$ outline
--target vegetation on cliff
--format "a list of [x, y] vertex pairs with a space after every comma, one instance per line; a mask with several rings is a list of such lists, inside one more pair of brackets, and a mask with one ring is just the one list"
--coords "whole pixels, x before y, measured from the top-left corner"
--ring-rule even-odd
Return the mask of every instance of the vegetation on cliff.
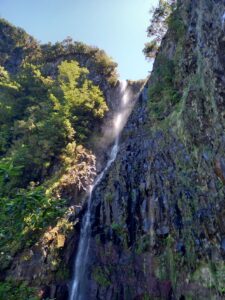
[[175, 12], [177, 0], [159, 0], [158, 6], [150, 11], [152, 15], [150, 22], [150, 24], [147, 29], [147, 33], [150, 40], [149, 42], [145, 44], [143, 51], [146, 57], [150, 59], [154, 59], [156, 56], [159, 50], [161, 43], [162, 40], [167, 31], [170, 21], [170, 16]]
[[[70, 204], [74, 203], [68, 195], [68, 190], [72, 189], [74, 193], [85, 190], [95, 172], [95, 159], [92, 153], [91, 137], [99, 131], [104, 117], [108, 109], [104, 93], [99, 86], [95, 74], [110, 86], [115, 85], [117, 80], [116, 65], [102, 50], [69, 40], [53, 45], [41, 45], [20, 28], [14, 27], [6, 21], [0, 19], [0, 34], [1, 38], [0, 49], [1, 56], [0, 65], [0, 209], [0, 271], [6, 274], [15, 257], [46, 239], [45, 233], [57, 235], [55, 245], [52, 250], [54, 258], [57, 263], [51, 262], [54, 273], [61, 264], [56, 252], [64, 245], [65, 233], [72, 228], [67, 215]], [[0, 299], [37, 299], [31, 297], [38, 292], [31, 288], [24, 282], [20, 283], [7, 276], [7, 281], [0, 283]], [[84, 67], [85, 63], [90, 69]], [[51, 228], [55, 230], [52, 234]]]
[[91, 267], [93, 286], [92, 293], [103, 299], [110, 292], [111, 297], [129, 299], [225, 299], [225, 266], [224, 262], [225, 246], [224, 218], [225, 214], [224, 197], [225, 193], [224, 122], [224, 29], [222, 17], [225, 7], [222, 1], [186, 0], [177, 2], [175, 8], [166, 20], [167, 32], [161, 41], [160, 48], [153, 51], [152, 56], [156, 56], [152, 73], [122, 135], [123, 141], [116, 160], [107, 177], [95, 193], [96, 217], [93, 230], [95, 237], [93, 245], [95, 261]]
[[41, 44], [35, 40], [32, 36], [28, 35], [22, 28], [15, 27], [5, 20], [0, 18], [0, 51], [1, 55], [0, 60], [0, 65], [5, 67], [9, 72], [14, 73], [20, 70], [21, 65], [25, 62], [41, 65], [45, 75], [56, 75], [57, 71], [56, 66], [61, 62], [65, 60], [71, 60], [75, 59], [79, 62], [80, 66], [88, 68], [90, 72], [89, 79], [95, 80], [93, 82], [102, 88], [106, 85], [113, 86], [117, 83], [118, 76], [116, 68], [117, 64], [102, 50], [96, 47], [90, 46], [83, 43], [74, 41], [69, 37], [64, 40], [64, 41], [53, 44], [50, 43], [46, 44]]
[[[148, 30], [150, 35], [157, 35], [145, 51], [150, 58], [156, 57], [153, 71], [121, 136], [121, 146], [116, 159], [99, 185], [93, 190], [92, 225], [90, 264], [87, 265], [90, 283], [88, 292], [93, 299], [199, 299], [216, 299], [221, 300], [225, 298], [225, 225], [224, 218], [225, 214], [224, 99], [224, 48], [224, 28], [221, 22], [221, 12], [225, 10], [225, 5], [220, 1], [191, 0], [167, 1], [160, 0]], [[26, 278], [26, 263], [36, 256], [41, 269], [34, 274], [41, 274], [31, 280], [36, 288], [53, 282], [68, 280], [68, 271], [59, 254], [65, 243], [65, 237], [74, 227], [75, 221], [71, 222], [71, 211], [66, 207], [72, 190], [86, 187], [95, 171], [95, 158], [89, 150], [93, 126], [97, 131], [107, 110], [102, 91], [95, 85], [105, 86], [96, 74], [107, 75], [107, 84], [114, 82], [114, 65], [101, 51], [67, 39], [61, 44], [36, 46], [36, 55], [23, 57], [17, 64], [18, 68], [10, 68], [11, 54], [3, 62], [0, 71], [0, 102], [1, 128], [0, 193], [2, 210], [0, 214], [0, 259], [2, 271], [7, 272], [7, 280], [0, 284], [0, 299], [10, 294], [11, 299], [36, 299], [37, 291], [16, 278]], [[43, 289], [38, 289], [40, 299], [50, 296]], [[38, 258], [48, 250], [50, 255], [44, 254], [43, 265]], [[90, 66], [89, 73], [82, 64]], [[73, 55], [80, 61], [80, 65], [73, 59]]]
[[[172, 221], [162, 239], [158, 241], [158, 250], [156, 255], [157, 265], [157, 277], [161, 280], [168, 280], [172, 283], [173, 293], [182, 295], [186, 299], [204, 299], [209, 292], [207, 297], [212, 298], [224, 299], [224, 248], [220, 246], [223, 239], [223, 232], [221, 225], [220, 214], [224, 214], [224, 205], [222, 204], [224, 196], [223, 175], [223, 167], [220, 162], [215, 172], [215, 161], [224, 154], [220, 151], [223, 140], [220, 125], [219, 116], [222, 112], [219, 104], [220, 94], [217, 85], [221, 78], [216, 76], [217, 53], [213, 52], [216, 48], [221, 49], [217, 41], [213, 48], [210, 43], [215, 37], [215, 31], [220, 32], [221, 28], [220, 21], [215, 25], [214, 32], [207, 10], [212, 9], [214, 14], [218, 14], [216, 6], [211, 0], [206, 3], [200, 1], [197, 9], [190, 1], [179, 2], [167, 19], [168, 32], [162, 42], [160, 50], [156, 57], [154, 69], [148, 90], [148, 104], [149, 124], [153, 132], [161, 132], [165, 141], [165, 145], [160, 147], [160, 151], [167, 151], [167, 146], [170, 142], [171, 136], [175, 137], [187, 151], [186, 162], [182, 162], [182, 158], [176, 153], [172, 154], [175, 166], [179, 173], [175, 182], [181, 181], [181, 191], [182, 195], [178, 196], [177, 201], [171, 200], [170, 205], [176, 212], [176, 221]], [[189, 285], [189, 290], [179, 291], [185, 277]], [[210, 36], [204, 35], [207, 27], [210, 32]], [[196, 9], [199, 14], [197, 18], [195, 14]], [[170, 212], [165, 218], [169, 218]], [[168, 190], [166, 196], [170, 195]], [[186, 195], [184, 191], [189, 191]]]

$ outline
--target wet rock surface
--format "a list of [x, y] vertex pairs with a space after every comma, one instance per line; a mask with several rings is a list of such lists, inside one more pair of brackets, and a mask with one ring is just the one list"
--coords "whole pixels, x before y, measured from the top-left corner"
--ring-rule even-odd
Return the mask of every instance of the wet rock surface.
[[225, 11], [224, 1], [187, 0], [178, 2], [178, 8], [185, 30], [179, 38], [170, 28], [164, 40], [150, 79], [146, 86], [152, 87], [159, 78], [157, 72], [160, 62], [160, 54], [170, 60], [176, 58], [175, 73], [175, 86], [180, 96], [179, 102], [169, 107], [165, 115], [158, 120], [152, 115], [146, 90], [141, 94], [135, 107], [120, 138], [120, 148], [117, 158], [100, 184], [94, 192], [92, 211], [92, 243], [90, 253], [93, 262], [89, 269], [90, 286], [88, 299], [221, 299], [225, 299], [224, 289], [225, 283], [224, 242], [225, 227], [224, 220], [225, 213], [224, 196], [224, 126], [223, 75], [225, 71], [222, 52], [224, 32], [221, 21], [222, 12]]
[[[90, 151], [88, 151], [81, 146], [76, 146], [77, 163], [72, 170], [65, 172], [60, 181], [59, 187], [55, 185], [54, 192], [55, 196], [62, 195], [69, 203], [67, 211], [62, 219], [58, 220], [55, 225], [47, 229], [36, 244], [30, 247], [26, 247], [20, 253], [16, 253], [10, 265], [2, 275], [2, 279], [12, 279], [17, 282], [26, 282], [32, 287], [37, 288], [40, 299], [51, 299], [64, 300], [68, 298], [71, 278], [73, 272], [74, 262], [78, 246], [82, 220], [87, 207], [87, 191], [94, 178], [102, 169], [108, 158], [108, 153], [112, 144], [107, 136], [101, 134], [101, 141], [107, 140], [109, 144], [104, 144], [104, 147], [100, 147], [100, 142], [96, 144], [95, 155]], [[107, 122], [112, 122], [112, 118], [117, 111], [118, 104], [121, 97], [119, 83], [109, 91], [109, 96], [108, 101], [110, 101], [111, 109], [104, 123], [110, 126]], [[132, 106], [135, 102], [138, 94], [143, 84], [143, 80], [139, 82], [130, 82], [127, 87], [130, 92]], [[103, 132], [107, 133], [103, 125]], [[96, 161], [96, 156], [100, 157]]]
[[[163, 40], [160, 52], [155, 62], [152, 75], [146, 84], [120, 137], [120, 148], [116, 159], [101, 182], [93, 192], [92, 213], [92, 232], [90, 252], [90, 265], [88, 271], [89, 287], [87, 293], [87, 300], [100, 300], [197, 299], [225, 299], [225, 156], [224, 113], [225, 55], [225, 31], [222, 17], [225, 10], [225, 3], [221, 0], [184, 0], [178, 2], [179, 27], [174, 23]], [[34, 285], [40, 287], [43, 299], [54, 297], [59, 300], [67, 299], [70, 274], [63, 271], [64, 265], [71, 272], [78, 242], [81, 220], [84, 213], [83, 198], [78, 196], [73, 188], [65, 191], [74, 196], [76, 203], [82, 206], [76, 211], [72, 211], [68, 219], [72, 223], [73, 229], [69, 234], [53, 228], [43, 235], [43, 239], [28, 252], [19, 254], [7, 274], [19, 280], [28, 280]], [[176, 103], [166, 102], [163, 95], [157, 106], [162, 105], [161, 114], [157, 113], [151, 103], [154, 99], [148, 99], [149, 90], [164, 76], [160, 71], [163, 57], [163, 61], [173, 62], [173, 89], [176, 93]], [[119, 97], [118, 86], [111, 90], [105, 90], [112, 110], [116, 108], [111, 100]], [[109, 145], [95, 153], [103, 155], [97, 170], [101, 170], [102, 166], [107, 159], [107, 154], [102, 154]], [[58, 246], [57, 256], [63, 264], [62, 273], [58, 272], [60, 268], [55, 269], [55, 250]], [[137, 94], [139, 87], [134, 87]]]

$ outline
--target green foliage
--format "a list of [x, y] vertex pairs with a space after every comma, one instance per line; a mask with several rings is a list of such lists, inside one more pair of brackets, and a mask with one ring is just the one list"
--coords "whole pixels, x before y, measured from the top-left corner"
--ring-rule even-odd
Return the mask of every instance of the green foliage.
[[64, 281], [70, 279], [70, 273], [68, 268], [62, 263], [58, 269], [58, 271], [56, 273], [56, 279], [59, 281]]
[[7, 158], [2, 158], [4, 159], [0, 160], [0, 197], [4, 197], [2, 196], [7, 195], [11, 192], [13, 186], [14, 186], [16, 178], [21, 176], [21, 171], [22, 167], [20, 166], [14, 167], [13, 162], [13, 161]]
[[27, 283], [23, 283], [19, 284], [11, 281], [8, 281], [4, 282], [0, 282], [0, 299], [15, 300], [37, 300], [40, 298], [36, 296], [36, 290], [28, 285]]
[[117, 81], [118, 76], [116, 70], [117, 64], [115, 64], [111, 58], [107, 56], [105, 52], [102, 50], [98, 50], [95, 55], [94, 58], [95, 63], [97, 68], [96, 71], [98, 72], [108, 79], [109, 84], [114, 85], [118, 82]]
[[120, 236], [123, 234], [124, 230], [123, 225], [116, 223], [112, 223], [111, 225], [112, 231], [113, 229], [116, 233], [117, 234]]
[[151, 116], [152, 117], [158, 119], [162, 119], [167, 116], [169, 111], [171, 107], [178, 103], [180, 99], [180, 95], [175, 86], [175, 70], [174, 61], [170, 60], [163, 56], [159, 57], [157, 62], [158, 64], [155, 74], [155, 81], [150, 85], [149, 90], [149, 101], [148, 106]]
[[[42, 75], [39, 67], [25, 63], [21, 69], [21, 72], [14, 76], [14, 81], [10, 80], [9, 74], [2, 68], [3, 77], [0, 77], [0, 81], [4, 93], [0, 97], [0, 113], [3, 117], [0, 123], [1, 134], [0, 137], [0, 153], [4, 154], [12, 160], [15, 168], [20, 167], [23, 175], [18, 178], [18, 187], [24, 187], [31, 181], [36, 181], [44, 179], [56, 158], [62, 154], [68, 144], [75, 141], [82, 144], [88, 140], [93, 130], [93, 123], [97, 126], [107, 110], [107, 106], [100, 89], [87, 79], [88, 70], [80, 67], [76, 61], [69, 62], [65, 61], [59, 67], [59, 73], [57, 79], [53, 79]], [[8, 84], [18, 87], [12, 91]], [[22, 181], [19, 179], [23, 177]]]
[[178, 271], [180, 267], [179, 263], [181, 259], [181, 255], [174, 251], [174, 241], [173, 237], [169, 235], [162, 243], [163, 248], [162, 252], [159, 257], [159, 264], [157, 270], [156, 268], [156, 273], [157, 277], [161, 280], [169, 280], [172, 282], [173, 286], [176, 286], [177, 279], [179, 275]]
[[[81, 55], [93, 69], [96, 74], [101, 74], [103, 79], [111, 85], [115, 85], [118, 79], [118, 75], [116, 71], [117, 64], [108, 56], [106, 54], [103, 50], [101, 50], [96, 47], [92, 47], [80, 42], [74, 42], [71, 37], [67, 39], [60, 43], [58, 42], [53, 45], [51, 43], [47, 44], [41, 46], [43, 58], [43, 61], [50, 63], [57, 60], [57, 59], [63, 57], [65, 61], [67, 59], [71, 59], [71, 56], [78, 60]], [[46, 66], [44, 69], [46, 70]]]
[[25, 64], [18, 75], [14, 77], [19, 88], [12, 93], [4, 85], [4, 97], [0, 97], [0, 114], [5, 115], [5, 117], [0, 124], [2, 134], [5, 138], [2, 142], [2, 154], [6, 153], [6, 157], [12, 160], [15, 168], [21, 167], [23, 180], [21, 181], [21, 176], [17, 181], [20, 187], [24, 187], [29, 181], [38, 179], [46, 174], [47, 169], [50, 165], [52, 160], [60, 151], [72, 137], [73, 131], [66, 119], [60, 112], [55, 112], [49, 94], [50, 89], [52, 88], [53, 82], [49, 79], [42, 76], [39, 69], [33, 65]]
[[152, 297], [148, 294], [145, 293], [143, 296], [143, 300], [152, 300]]
[[[31, 60], [36, 60], [40, 55], [40, 47], [37, 41], [25, 32], [23, 29], [15, 27], [5, 20], [0, 18], [0, 54], [1, 52], [0, 61], [0, 65], [4, 65], [8, 70], [15, 72], [25, 58], [29, 58]], [[16, 58], [16, 64], [15, 61], [15, 56]]]
[[143, 50], [144, 55], [148, 58], [153, 59], [155, 58], [157, 53], [158, 53], [159, 47], [158, 43], [156, 42], [158, 41], [153, 40], [145, 44], [145, 46]]
[[41, 67], [26, 63], [21, 67], [20, 72], [11, 77], [4, 68], [0, 68], [0, 88], [2, 92], [0, 96], [0, 115], [4, 118], [0, 119], [0, 198], [0, 254], [1, 268], [6, 268], [16, 253], [25, 247], [32, 245], [36, 242], [45, 228], [56, 223], [58, 218], [62, 216], [65, 211], [66, 204], [62, 199], [53, 197], [50, 190], [56, 179], [50, 180], [53, 166], [57, 163], [58, 173], [62, 175], [67, 167], [66, 160], [62, 158], [68, 155], [68, 148], [71, 148], [73, 161], [70, 161], [70, 168], [73, 169], [73, 162], [77, 162], [75, 148], [68, 146], [86, 142], [93, 132], [93, 125], [97, 128], [107, 109], [107, 105], [99, 88], [87, 79], [88, 70], [80, 67], [76, 61], [69, 62], [65, 61], [60, 64], [57, 78], [46, 77], [41, 72]]
[[147, 30], [148, 34], [148, 37], [151, 39], [150, 42], [145, 44], [145, 47], [143, 51], [146, 57], [152, 59], [154, 59], [157, 53], [161, 43], [162, 39], [167, 31], [168, 27], [168, 20], [170, 16], [174, 11], [176, 7], [176, 0], [159, 0], [158, 5], [158, 6], [150, 11], [152, 15], [150, 22], [150, 24]]
[[92, 273], [93, 277], [94, 280], [101, 286], [106, 287], [110, 286], [111, 283], [108, 277], [107, 270], [103, 269], [105, 268], [96, 267]]
[[169, 28], [175, 38], [175, 41], [177, 41], [183, 37], [185, 33], [185, 27], [184, 23], [179, 14], [179, 12], [180, 11], [176, 10], [172, 13], [171, 13], [167, 19], [168, 28]]
[[59, 217], [61, 217], [65, 211], [65, 201], [56, 199], [46, 196], [43, 188], [37, 187], [18, 191], [17, 194], [12, 197], [7, 197], [5, 196], [0, 198], [0, 204], [1, 208], [0, 215], [0, 262], [3, 269], [8, 266], [12, 259], [14, 254], [23, 248], [34, 244], [40, 236], [44, 228], [55, 223]]
[[105, 201], [109, 204], [111, 204], [113, 200], [113, 194], [109, 192], [109, 194], [108, 192], [105, 196]]
[[210, 262], [210, 263], [201, 264], [193, 274], [192, 279], [195, 282], [201, 282], [202, 285], [206, 288], [212, 289], [212, 288], [219, 292], [219, 293], [224, 295], [225, 293], [225, 267], [224, 263], [214, 263]]
[[115, 222], [111, 224], [111, 228], [116, 236], [120, 244], [123, 245], [124, 248], [127, 248], [128, 246], [128, 233], [125, 223], [120, 224]]
[[[116, 65], [105, 53], [97, 48], [87, 46], [81, 43], [75, 43], [69, 38], [61, 43], [52, 44], [41, 46], [22, 29], [14, 27], [4, 20], [0, 19], [0, 168], [0, 269], [3, 273], [12, 263], [14, 256], [37, 243], [49, 227], [56, 226], [61, 230], [56, 240], [49, 247], [49, 251], [54, 252], [63, 247], [66, 233], [72, 228], [72, 223], [64, 218], [68, 200], [63, 200], [63, 189], [69, 186], [83, 188], [84, 174], [88, 173], [89, 160], [95, 162], [91, 151], [87, 149], [90, 145], [91, 136], [100, 129], [102, 120], [108, 108], [100, 88], [89, 79], [96, 76], [95, 82], [102, 86], [108, 86], [117, 82]], [[12, 282], [0, 282], [0, 299], [37, 300], [34, 296], [35, 291], [25, 284], [16, 284]], [[59, 272], [60, 258], [56, 255], [52, 262], [51, 270], [55, 271], [56, 279], [65, 279], [68, 275], [68, 271], [64, 268]], [[91, 72], [78, 64], [74, 57], [82, 61], [82, 65], [87, 65]], [[98, 279], [106, 286], [108, 282], [99, 275]]]
[[114, 86], [118, 82], [117, 65], [104, 51], [99, 49], [96, 47], [92, 47], [80, 42], [74, 42], [72, 38], [68, 37], [64, 41], [53, 44], [50, 43], [42, 45], [37, 42], [34, 38], [26, 33], [23, 29], [14, 26], [5, 20], [0, 18], [0, 65], [4, 66], [9, 71], [15, 74], [20, 70], [21, 65], [25, 62], [36, 64], [42, 64], [42, 70], [47, 74], [55, 74], [57, 70], [56, 69], [57, 64], [54, 62], [60, 62], [64, 60], [77, 60], [84, 65], [89, 67], [93, 76], [101, 74], [101, 78], [96, 80], [96, 84], [101, 84], [103, 81], [105, 86], [105, 84]]
[[151, 239], [149, 235], [145, 235], [143, 236], [138, 240], [136, 244], [135, 251], [138, 255], [140, 255], [145, 252], [149, 250], [150, 243], [150, 239]]
[[93, 123], [97, 124], [98, 120], [102, 118], [107, 110], [107, 106], [104, 100], [103, 95], [99, 88], [93, 85], [91, 81], [87, 79], [88, 70], [85, 68], [80, 68], [77, 62], [68, 62], [66, 61], [61, 63], [59, 67], [58, 85], [62, 93], [62, 98], [63, 102], [62, 105], [66, 115], [70, 116], [69, 120], [77, 134], [78, 142], [84, 142], [90, 135], [92, 129]]

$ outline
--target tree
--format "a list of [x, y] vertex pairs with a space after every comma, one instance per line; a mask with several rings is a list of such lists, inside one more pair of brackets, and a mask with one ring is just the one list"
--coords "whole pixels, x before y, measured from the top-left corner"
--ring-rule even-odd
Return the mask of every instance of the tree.
[[12, 131], [11, 129], [13, 125], [13, 106], [15, 102], [15, 97], [17, 94], [20, 87], [19, 84], [11, 79], [9, 74], [8, 73], [4, 68], [5, 67], [0, 66], [0, 155], [6, 152], [10, 144], [10, 142], [12, 138]]
[[104, 98], [102, 93], [98, 87], [94, 85], [91, 81], [87, 79], [88, 71], [86, 68], [81, 68], [76, 61], [64, 61], [58, 66], [59, 72], [58, 77], [56, 82], [55, 91], [55, 96], [61, 99], [61, 108], [69, 118], [70, 121], [76, 133], [76, 139], [80, 142], [86, 142], [93, 129], [93, 124], [97, 125], [98, 123], [103, 117], [105, 113], [108, 109]]
[[100, 89], [96, 86], [87, 78], [88, 74], [88, 69], [80, 67], [76, 61], [63, 61], [58, 68], [58, 77], [55, 79], [44, 76], [41, 72], [41, 66], [35, 66], [31, 64], [24, 63], [19, 73], [12, 78], [4, 68], [0, 68], [0, 117], [0, 127], [1, 131], [0, 136], [0, 154], [11, 160], [15, 168], [19, 167], [22, 173], [14, 178], [15, 187], [26, 187], [30, 181], [41, 182], [45, 179], [54, 162], [60, 159], [68, 144], [74, 142], [83, 144], [86, 143], [93, 132], [93, 126], [97, 128], [107, 109], [106, 102]]
[[168, 28], [168, 19], [171, 14], [174, 10], [176, 6], [176, 0], [159, 0], [159, 4], [156, 8], [151, 10], [152, 17], [150, 21], [150, 24], [147, 30], [148, 36], [151, 39], [150, 42], [146, 43], [143, 51], [146, 57], [150, 59], [154, 59], [157, 53], [161, 43], [161, 41], [165, 34]]

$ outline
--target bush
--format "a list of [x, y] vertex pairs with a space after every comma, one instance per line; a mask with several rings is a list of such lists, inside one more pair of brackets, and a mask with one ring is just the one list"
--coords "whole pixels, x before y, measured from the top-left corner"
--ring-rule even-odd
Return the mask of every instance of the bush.
[[57, 222], [57, 219], [63, 215], [65, 211], [65, 201], [48, 197], [47, 197], [43, 188], [41, 187], [18, 191], [17, 194], [12, 197], [0, 197], [0, 204], [1, 208], [0, 215], [0, 261], [1, 265], [0, 269], [3, 269], [7, 267], [16, 253], [23, 248], [34, 244], [38, 239], [44, 228]]
[[180, 99], [180, 95], [175, 85], [175, 70], [174, 61], [170, 60], [163, 56], [159, 56], [157, 60], [157, 64], [158, 64], [153, 82], [152, 83], [149, 88], [149, 101], [148, 106], [150, 113], [152, 117], [158, 119], [162, 119], [167, 116], [170, 111], [171, 106], [173, 106], [178, 103]]
[[41, 299], [35, 295], [37, 291], [33, 288], [28, 286], [29, 285], [25, 283], [19, 284], [11, 281], [8, 281], [4, 282], [0, 282], [0, 299], [14, 300], [36, 300]]
[[111, 283], [106, 273], [107, 273], [105, 269], [104, 268], [96, 267], [93, 272], [92, 275], [93, 273], [93, 279], [101, 286], [106, 287], [110, 286]]
[[[16, 253], [24, 248], [32, 246], [49, 225], [54, 225], [64, 213], [67, 205], [65, 201], [61, 199], [61, 195], [52, 196], [54, 192], [54, 186], [59, 178], [66, 178], [72, 182], [73, 176], [62, 176], [77, 172], [75, 184], [79, 185], [79, 177], [85, 176], [83, 170], [76, 165], [77, 157], [76, 147], [69, 147], [70, 145], [85, 144], [93, 133], [93, 127], [98, 127], [107, 110], [107, 106], [101, 90], [87, 78], [88, 70], [80, 67], [76, 61], [64, 61], [59, 66], [58, 78], [45, 77], [41, 72], [40, 66], [24, 63], [19, 73], [12, 78], [4, 68], [0, 68], [0, 116], [5, 117], [0, 120], [0, 143], [1, 149], [0, 166], [0, 261], [2, 270], [7, 268]], [[90, 151], [83, 150], [87, 155], [83, 155], [79, 159], [80, 166], [86, 166]], [[70, 158], [73, 158], [69, 167], [63, 159], [67, 154], [69, 148], [71, 149]]]
[[150, 42], [146, 43], [144, 48], [143, 51], [144, 55], [148, 58], [150, 59], [154, 59], [155, 58], [157, 53], [158, 53], [159, 47], [158, 43], [156, 42], [158, 41], [153, 40]]
[[184, 36], [185, 32], [185, 26], [183, 21], [179, 15], [179, 14], [178, 10], [176, 10], [168, 17], [167, 21], [168, 27], [175, 38], [175, 41], [177, 41]]

